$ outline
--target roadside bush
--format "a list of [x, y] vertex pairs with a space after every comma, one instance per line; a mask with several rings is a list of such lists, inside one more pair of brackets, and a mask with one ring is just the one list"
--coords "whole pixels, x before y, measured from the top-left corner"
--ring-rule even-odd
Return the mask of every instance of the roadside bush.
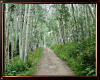
[[10, 63], [7, 67], [6, 65], [5, 71], [5, 75], [16, 75], [16, 71], [17, 73], [20, 72], [24, 72], [22, 71], [27, 70], [27, 69], [26, 65], [22, 59], [21, 61], [19, 60], [13, 63]]
[[24, 60], [20, 60], [20, 59], [19, 55], [15, 56], [13, 59], [13, 64], [10, 58], [10, 64], [9, 65], [5, 67], [4, 71], [4, 75], [7, 76], [17, 76], [15, 75], [22, 76], [22, 75], [26, 76], [35, 74], [35, 72], [37, 68], [38, 67], [36, 67], [41, 57], [41, 54], [43, 50], [43, 48], [39, 48], [33, 51], [29, 51], [28, 59], [27, 63], [24, 63]]
[[81, 40], [77, 42], [69, 42], [65, 44], [67, 45], [58, 44], [58, 45], [56, 44], [51, 47], [52, 50], [54, 50], [55, 54], [62, 59], [66, 61], [67, 61], [67, 63], [71, 68], [74, 72], [75, 75], [82, 76], [95, 76], [95, 39], [94, 35], [95, 37], [95, 32], [93, 32], [92, 35], [91, 39], [90, 37], [84, 40]]

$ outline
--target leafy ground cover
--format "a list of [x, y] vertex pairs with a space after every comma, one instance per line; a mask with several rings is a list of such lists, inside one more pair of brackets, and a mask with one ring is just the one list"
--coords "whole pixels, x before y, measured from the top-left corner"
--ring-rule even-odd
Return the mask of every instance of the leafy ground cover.
[[22, 76], [31, 76], [35, 74], [37, 67], [37, 65], [41, 57], [41, 54], [43, 50], [43, 48], [39, 48], [33, 51], [29, 51], [28, 58], [28, 60], [26, 64], [25, 65], [24, 61], [19, 59], [19, 55], [14, 57], [13, 59], [13, 63], [12, 64], [11, 60], [10, 58], [10, 63], [4, 70], [4, 75], [7, 76], [15, 76], [13, 75]]
[[55, 54], [62, 59], [66, 61], [67, 61], [67, 63], [71, 68], [73, 70], [75, 75], [80, 76], [95, 76], [95, 35], [94, 37], [95, 33], [96, 32], [94, 32], [92, 37], [90, 38], [84, 39], [86, 40], [81, 40], [77, 42], [69, 42], [65, 45], [63, 45], [60, 43], [61, 44], [56, 44], [51, 47], [52, 50], [54, 50]]

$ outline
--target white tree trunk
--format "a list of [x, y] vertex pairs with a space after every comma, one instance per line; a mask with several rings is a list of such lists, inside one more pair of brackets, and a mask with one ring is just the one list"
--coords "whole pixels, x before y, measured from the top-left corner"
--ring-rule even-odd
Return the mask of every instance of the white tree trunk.
[[60, 29], [59, 25], [59, 21], [57, 21], [58, 25], [59, 33], [61, 42], [62, 44], [62, 38]]
[[[6, 33], [6, 53], [5, 53], [5, 58], [7, 58], [5, 60], [6, 65], [9, 65], [9, 28], [10, 26], [9, 25], [7, 26], [7, 33]], [[9, 24], [9, 23], [8, 23]]]
[[25, 47], [25, 38], [26, 32], [25, 34], [26, 30], [26, 26], [27, 18], [28, 4], [26, 4], [25, 7], [25, 12], [24, 21], [22, 34], [22, 50], [21, 59], [24, 59]]
[[42, 39], [41, 41], [42, 33], [42, 22], [39, 29], [39, 44], [38, 42], [39, 47], [42, 47]]
[[90, 5], [88, 3], [88, 7], [91, 14], [94, 22], [95, 22], [95, 17], [92, 10]]
[[16, 7], [15, 10], [15, 14], [13, 15], [15, 15], [14, 19], [15, 27], [15, 50], [17, 54], [17, 46], [18, 34], [18, 28], [17, 24], [18, 20], [16, 19], [18, 19], [17, 14], [17, 5], [15, 3]]
[[11, 57], [13, 63], [13, 56], [14, 48], [14, 44], [13, 31], [13, 25], [12, 21], [10, 21], [11, 27], [10, 25], [11, 29]]
[[6, 24], [7, 28], [6, 39], [6, 44], [5, 57], [5, 66], [8, 65], [9, 65], [9, 25], [10, 27], [9, 22], [10, 18], [8, 21], [8, 4], [6, 4]]
[[30, 36], [29, 38], [30, 34], [30, 26], [31, 16], [32, 4], [29, 4], [28, 19], [27, 28], [26, 34], [26, 38], [25, 51], [24, 62], [26, 63], [28, 59], [28, 52], [29, 46]]
[[21, 35], [22, 31], [21, 32], [22, 28], [22, 4], [19, 4], [20, 9], [19, 20], [19, 49], [20, 59], [22, 59], [22, 53], [21, 48], [22, 50], [22, 43], [21, 45], [22, 42], [22, 38], [21, 37], [22, 33]]

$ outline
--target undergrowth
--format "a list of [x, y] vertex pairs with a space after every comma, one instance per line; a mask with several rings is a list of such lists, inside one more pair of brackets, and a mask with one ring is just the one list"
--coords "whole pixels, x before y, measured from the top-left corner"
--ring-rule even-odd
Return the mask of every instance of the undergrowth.
[[94, 35], [90, 38], [84, 39], [86, 40], [81, 40], [77, 42], [68, 42], [66, 45], [62, 45], [60, 42], [60, 44], [56, 44], [51, 47], [52, 50], [54, 50], [55, 54], [59, 57], [67, 62], [67, 63], [71, 68], [76, 76], [95, 76], [95, 33], [92, 34]]
[[12, 64], [11, 60], [10, 58], [10, 63], [4, 70], [4, 75], [7, 76], [31, 76], [35, 74], [37, 67], [37, 65], [41, 57], [41, 54], [43, 50], [43, 48], [39, 48], [33, 51], [29, 51], [28, 56], [28, 60], [26, 64], [25, 65], [24, 60], [20, 60], [19, 55], [14, 57], [13, 59], [13, 63]]

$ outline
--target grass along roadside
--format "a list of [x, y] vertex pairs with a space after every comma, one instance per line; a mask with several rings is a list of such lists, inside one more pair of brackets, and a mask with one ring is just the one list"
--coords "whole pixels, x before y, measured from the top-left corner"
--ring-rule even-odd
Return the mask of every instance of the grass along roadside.
[[13, 60], [13, 64], [10, 59], [10, 63], [9, 66], [5, 68], [4, 73], [5, 76], [14, 76], [12, 75], [21, 76], [33, 76], [35, 73], [37, 69], [37, 65], [41, 57], [41, 54], [43, 50], [43, 48], [39, 48], [33, 51], [29, 51], [28, 58], [28, 60], [26, 64], [25, 65], [24, 60], [20, 60], [19, 55], [14, 57]]
[[79, 76], [95, 76], [95, 38], [92, 37], [92, 38], [85, 39], [84, 41], [74, 42], [69, 42], [65, 45], [63, 45], [60, 43], [61, 44], [56, 44], [51, 47], [51, 48], [55, 53], [57, 56], [66, 61], [69, 67], [71, 67], [72, 71], [73, 69], [74, 75]]

